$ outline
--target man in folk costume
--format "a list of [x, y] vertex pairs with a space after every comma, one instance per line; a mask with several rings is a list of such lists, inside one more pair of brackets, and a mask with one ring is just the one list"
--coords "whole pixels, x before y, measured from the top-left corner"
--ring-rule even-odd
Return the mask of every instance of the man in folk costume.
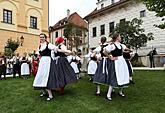
[[47, 100], [50, 101], [52, 99], [53, 99], [52, 91], [51, 90], [48, 86], [48, 84], [51, 84], [48, 82], [52, 82], [54, 81], [49, 81], [50, 75], [49, 71], [50, 72], [51, 56], [51, 52], [52, 50], [57, 51], [57, 47], [54, 45], [46, 41], [46, 37], [47, 38], [45, 34], [41, 33], [40, 36], [40, 40], [39, 53], [41, 57], [40, 60], [38, 70], [35, 78], [33, 83], [33, 87], [37, 89], [42, 89], [42, 92], [40, 96], [42, 97], [43, 96], [46, 94], [46, 90], [48, 92], [48, 96]]

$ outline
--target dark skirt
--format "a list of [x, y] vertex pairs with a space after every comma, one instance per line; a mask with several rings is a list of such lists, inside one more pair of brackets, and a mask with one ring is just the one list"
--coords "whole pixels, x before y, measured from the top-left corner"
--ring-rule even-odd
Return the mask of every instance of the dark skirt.
[[76, 83], [77, 82], [77, 78], [75, 73], [73, 69], [70, 65], [68, 61], [65, 57], [61, 57], [56, 60], [52, 60], [51, 63], [50, 67], [50, 71], [47, 87], [49, 89], [54, 89], [63, 87], [68, 84], [72, 83]]
[[63, 87], [63, 84], [59, 82], [62, 80], [60, 80], [60, 76], [58, 76], [57, 71], [57, 65], [55, 60], [51, 60], [50, 70], [49, 75], [47, 86], [47, 89], [54, 89], [58, 88]]
[[129, 73], [129, 76], [132, 77], [133, 75], [133, 70], [129, 60], [127, 60], [125, 59], [128, 69]]
[[109, 59], [105, 59], [105, 65], [102, 63], [104, 63], [104, 59], [102, 59], [100, 63], [99, 62], [98, 67], [94, 76], [94, 83], [101, 84], [110, 85], [116, 87], [118, 86], [116, 76], [115, 69], [115, 65], [114, 61], [113, 61]]

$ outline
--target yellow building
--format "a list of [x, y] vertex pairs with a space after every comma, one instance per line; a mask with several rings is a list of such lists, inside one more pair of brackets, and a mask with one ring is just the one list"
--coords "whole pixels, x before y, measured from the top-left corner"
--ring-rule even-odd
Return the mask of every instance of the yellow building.
[[25, 52], [30, 53], [37, 49], [39, 42], [39, 40], [38, 35], [42, 32], [47, 34], [48, 36], [48, 4], [49, 0], [0, 0], [0, 52], [3, 52], [4, 50], [5, 45], [8, 39], [12, 38], [13, 40], [22, 39], [23, 43], [22, 44], [17, 50], [17, 52], [21, 53], [21, 54]]

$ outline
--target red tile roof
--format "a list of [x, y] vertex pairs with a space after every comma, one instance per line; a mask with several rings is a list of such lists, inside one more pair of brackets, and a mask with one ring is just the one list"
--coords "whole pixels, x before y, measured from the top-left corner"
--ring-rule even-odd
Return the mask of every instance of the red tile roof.
[[64, 28], [65, 24], [67, 23], [71, 23], [79, 27], [83, 28], [87, 28], [88, 25], [86, 21], [79, 15], [75, 12], [76, 13], [71, 14], [68, 19], [67, 17], [66, 17], [57, 22], [52, 28], [52, 31], [57, 30], [63, 28]]

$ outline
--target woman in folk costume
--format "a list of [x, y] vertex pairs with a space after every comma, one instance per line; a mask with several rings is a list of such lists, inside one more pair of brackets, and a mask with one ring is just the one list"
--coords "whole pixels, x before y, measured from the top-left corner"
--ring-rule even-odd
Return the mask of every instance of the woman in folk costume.
[[94, 76], [94, 78], [93, 82], [97, 84], [97, 87], [96, 96], [100, 96], [101, 91], [100, 90], [100, 85], [102, 84], [109, 85], [111, 81], [110, 82], [110, 77], [108, 71], [110, 70], [108, 69], [112, 67], [111, 59], [110, 61], [107, 56], [103, 53], [105, 48], [108, 46], [108, 43], [106, 43], [106, 37], [102, 37], [101, 40], [101, 45], [94, 50], [97, 54], [99, 52], [101, 55], [101, 60], [98, 65], [98, 67]]
[[130, 61], [131, 57], [130, 53], [132, 52], [130, 49], [130, 45], [128, 44], [126, 44], [126, 46], [128, 49], [123, 52], [123, 56], [127, 64], [129, 72], [130, 79], [130, 83], [132, 84], [136, 84], [135, 83], [133, 80], [133, 70], [132, 65]]
[[97, 61], [98, 55], [99, 54], [94, 53], [94, 49], [96, 48], [92, 48], [88, 54], [89, 55], [85, 55], [85, 57], [86, 57], [90, 60], [88, 61], [87, 74], [88, 74], [90, 78], [89, 81], [93, 82], [93, 77], [95, 74], [97, 67], [97, 65], [98, 61], [97, 63], [98, 59]]
[[32, 66], [32, 73], [34, 76], [35, 77], [37, 73], [39, 61], [38, 55], [36, 54], [33, 55]]
[[73, 69], [69, 63], [67, 59], [67, 55], [70, 55], [72, 53], [69, 49], [68, 51], [66, 47], [63, 43], [64, 43], [64, 38], [60, 37], [58, 37], [57, 39], [56, 37], [56, 42], [58, 49], [57, 53], [56, 51], [55, 53], [55, 57], [52, 63], [51, 62], [50, 75], [50, 81], [54, 80], [53, 84], [51, 85], [53, 86], [52, 88], [50, 84], [48, 84], [49, 88], [53, 89], [54, 88], [60, 88], [60, 93], [64, 94], [64, 89], [66, 85], [71, 83], [75, 83], [77, 82], [77, 78], [75, 73]]
[[[110, 60], [114, 62], [110, 64], [112, 65], [106, 69], [108, 69], [107, 73], [108, 71], [108, 76], [110, 76], [110, 81], [112, 82], [110, 82], [108, 91], [107, 95], [107, 99], [111, 101], [112, 100], [111, 95], [112, 92], [114, 87], [118, 87], [119, 89], [119, 96], [125, 97], [124, 93], [123, 92], [123, 88], [129, 84], [129, 73], [127, 65], [124, 58], [123, 57], [123, 51], [128, 49], [126, 48], [127, 47], [119, 42], [121, 42], [121, 38], [119, 34], [118, 33], [114, 33], [112, 37], [113, 41], [113, 43], [109, 44], [106, 48], [105, 46], [105, 50], [104, 52], [109, 59], [112, 59]], [[112, 55], [107, 55], [110, 53]]]
[[75, 73], [77, 77], [78, 80], [80, 77], [79, 73], [80, 73], [78, 66], [78, 63], [81, 62], [81, 58], [77, 56], [75, 51], [74, 50], [73, 55], [68, 56], [68, 59], [72, 68], [73, 68]]
[[49, 72], [50, 72], [51, 56], [51, 52], [52, 50], [57, 51], [57, 47], [54, 45], [46, 41], [46, 37], [47, 38], [45, 34], [41, 33], [40, 36], [40, 42], [39, 53], [41, 57], [40, 60], [38, 70], [35, 78], [33, 83], [33, 87], [36, 89], [42, 89], [42, 92], [40, 96], [42, 97], [43, 96], [46, 94], [46, 90], [48, 92], [48, 96], [47, 100], [49, 101], [49, 100], [53, 99], [52, 91], [51, 90], [50, 85], [48, 88], [48, 84], [52, 84], [50, 83], [55, 81], [51, 81], [49, 80], [50, 76]]
[[24, 53], [23, 57], [21, 59], [21, 76], [25, 79], [29, 78], [27, 77], [30, 76], [30, 72], [29, 63], [27, 55], [27, 53]]

